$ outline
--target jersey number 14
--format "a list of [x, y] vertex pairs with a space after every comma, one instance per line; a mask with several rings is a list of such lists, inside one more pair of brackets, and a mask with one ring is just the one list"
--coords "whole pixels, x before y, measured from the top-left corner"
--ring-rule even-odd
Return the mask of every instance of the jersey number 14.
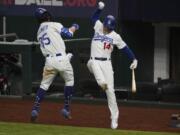
[[111, 47], [110, 43], [104, 42], [104, 51], [106, 49], [110, 49]]

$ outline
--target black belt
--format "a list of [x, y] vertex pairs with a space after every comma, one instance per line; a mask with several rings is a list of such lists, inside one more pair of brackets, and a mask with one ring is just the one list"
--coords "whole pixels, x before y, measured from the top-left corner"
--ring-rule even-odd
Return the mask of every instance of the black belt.
[[[56, 55], [55, 53], [55, 56], [61, 56], [61, 53], [57, 53]], [[53, 55], [47, 54], [46, 57], [53, 56]]]
[[92, 58], [91, 56], [91, 60], [92, 59], [103, 61], [112, 60], [110, 58], [108, 59], [109, 58], [100, 57], [96, 57]]

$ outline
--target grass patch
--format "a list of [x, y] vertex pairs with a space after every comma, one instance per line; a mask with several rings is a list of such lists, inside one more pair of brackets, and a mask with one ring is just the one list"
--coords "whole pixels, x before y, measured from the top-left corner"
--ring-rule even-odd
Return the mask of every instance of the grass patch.
[[139, 131], [121, 130], [116, 130], [100, 128], [95, 128], [79, 127], [65, 126], [49, 125], [37, 124], [19, 123], [14, 123], [0, 122], [0, 135], [180, 135], [177, 133], [173, 133], [155, 132], [147, 132]]

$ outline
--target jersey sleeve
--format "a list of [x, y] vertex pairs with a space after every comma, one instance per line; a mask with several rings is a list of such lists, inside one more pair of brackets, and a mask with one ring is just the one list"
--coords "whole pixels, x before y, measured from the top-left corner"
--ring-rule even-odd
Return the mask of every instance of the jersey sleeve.
[[94, 24], [95, 24], [97, 20], [99, 20], [100, 15], [102, 11], [102, 10], [98, 8], [98, 10], [97, 8], [91, 18], [91, 20], [94, 26]]
[[63, 27], [64, 26], [60, 23], [54, 23], [53, 26], [56, 32], [57, 31], [59, 33], [61, 33], [61, 31]]
[[126, 44], [122, 39], [120, 35], [118, 33], [118, 36], [117, 34], [113, 44], [115, 44], [119, 50], [120, 49], [121, 49], [125, 47], [126, 45]]
[[103, 29], [103, 25], [101, 21], [99, 20], [98, 19], [95, 23], [94, 28], [95, 32], [102, 31]]

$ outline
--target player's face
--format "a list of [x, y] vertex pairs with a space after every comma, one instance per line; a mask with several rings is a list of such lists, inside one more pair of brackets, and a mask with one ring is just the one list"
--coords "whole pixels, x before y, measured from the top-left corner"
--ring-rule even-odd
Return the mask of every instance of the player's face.
[[103, 33], [106, 34], [110, 33], [111, 32], [107, 27], [103, 26]]

